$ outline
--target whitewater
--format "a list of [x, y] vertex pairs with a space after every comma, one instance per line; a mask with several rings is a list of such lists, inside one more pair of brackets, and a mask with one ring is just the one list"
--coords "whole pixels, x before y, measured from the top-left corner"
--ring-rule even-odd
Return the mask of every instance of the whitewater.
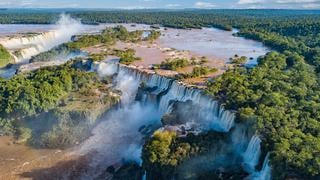
[[[184, 102], [190, 101], [200, 108], [191, 118], [192, 122], [188, 121], [184, 126], [186, 127], [191, 123], [196, 124], [201, 132], [212, 130], [230, 134], [233, 143], [226, 145], [230, 151], [225, 151], [235, 155], [229, 159], [241, 159], [239, 163], [250, 174], [248, 178], [254, 180], [263, 179], [267, 180], [271, 179], [271, 168], [269, 165], [269, 155], [266, 155], [264, 164], [261, 170], [256, 169], [261, 155], [261, 141], [258, 135], [254, 134], [250, 136], [247, 129], [241, 130], [241, 126], [235, 122], [235, 116], [234, 112], [228, 111], [216, 101], [206, 95], [199, 89], [187, 86], [175, 80], [152, 73], [148, 72], [144, 72], [138, 69], [113, 62], [105, 61], [106, 62], [92, 63], [91, 71], [98, 73], [100, 77], [113, 76], [114, 88], [121, 91], [123, 95], [121, 101], [120, 107], [113, 110], [103, 120], [93, 131], [93, 135], [87, 140], [81, 144], [77, 152], [82, 155], [92, 152], [96, 153], [90, 165], [93, 170], [84, 176], [87, 177], [93, 177], [98, 174], [109, 166], [120, 162], [135, 161], [139, 164], [142, 164], [141, 152], [144, 141], [144, 137], [138, 130], [143, 126], [149, 126], [156, 127], [154, 130], [162, 128], [160, 120], [163, 115], [170, 112], [171, 106], [171, 102], [175, 101]], [[149, 97], [150, 93], [145, 93], [140, 100], [136, 99], [140, 83], [152, 89], [151, 94], [158, 96], [157, 100]], [[239, 149], [239, 145], [244, 147]]]

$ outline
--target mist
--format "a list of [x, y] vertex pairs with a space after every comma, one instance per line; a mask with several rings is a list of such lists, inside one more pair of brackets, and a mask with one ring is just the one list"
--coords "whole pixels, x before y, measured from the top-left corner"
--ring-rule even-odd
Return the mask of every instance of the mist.
[[77, 20], [70, 17], [70, 15], [65, 14], [61, 14], [59, 19], [55, 25], [53, 29], [51, 29], [47, 32], [43, 32], [36, 35], [28, 35], [1, 40], [0, 43], [5, 47], [11, 52], [15, 59], [15, 63], [26, 63], [31, 57], [48, 50], [56, 46], [65, 42], [70, 41], [72, 36], [80, 33], [85, 30], [84, 25], [81, 24], [80, 20]]
[[[189, 172], [198, 173], [202, 174], [202, 171], [211, 171], [218, 170], [222, 167], [231, 172], [238, 172], [242, 175], [246, 176], [246, 172], [255, 173], [254, 168], [259, 162], [260, 152], [260, 142], [254, 138], [250, 140], [254, 133], [249, 131], [246, 127], [240, 128], [234, 128], [234, 116], [232, 112], [226, 111], [214, 101], [201, 94], [201, 91], [194, 89], [189, 89], [175, 82], [170, 85], [170, 80], [156, 75], [146, 75], [111, 62], [105, 62], [95, 63], [93, 69], [102, 79], [106, 76], [113, 77], [113, 88], [121, 92], [121, 103], [119, 107], [107, 113], [102, 120], [93, 131], [90, 138], [80, 145], [78, 152], [81, 155], [95, 153], [91, 164], [93, 171], [88, 174], [93, 175], [103, 171], [109, 166], [130, 161], [134, 161], [141, 165], [142, 161], [141, 156], [145, 135], [138, 131], [143, 127], [147, 127], [147, 131], [151, 133], [162, 125], [160, 120], [165, 113], [173, 113], [178, 116], [177, 122], [168, 125], [187, 125], [191, 123], [196, 123], [195, 129], [196, 133], [205, 133], [213, 130], [221, 133], [225, 133], [225, 137], [216, 142], [215, 146], [210, 148], [209, 152], [198, 157], [194, 157], [181, 166], [178, 171], [183, 176], [188, 176]], [[155, 102], [152, 97], [143, 99], [138, 102], [140, 91], [139, 86], [141, 82], [145, 82], [146, 86], [153, 87], [167, 92], [161, 95], [159, 102]], [[144, 96], [153, 96], [152, 92], [145, 92]], [[260, 174], [266, 174], [269, 168], [265, 168], [266, 170]], [[253, 153], [255, 157], [250, 157]], [[176, 106], [172, 105], [176, 102]], [[250, 171], [246, 168], [250, 167]]]
[[[119, 74], [114, 75], [114, 84], [114, 88], [122, 92], [121, 102], [120, 107], [114, 109], [109, 112], [103, 117], [101, 121], [92, 132], [92, 136], [80, 145], [79, 150], [76, 152], [82, 155], [87, 154], [91, 152], [95, 152], [95, 156], [93, 158], [91, 166], [95, 167], [93, 171], [88, 174], [94, 174], [102, 171], [109, 166], [122, 162], [133, 161], [141, 165], [142, 163], [141, 155], [144, 135], [139, 132], [139, 129], [143, 126], [150, 126], [148, 125], [160, 126], [160, 114], [154, 104], [144, 104], [134, 100], [139, 86], [139, 82], [129, 75], [121, 71]], [[116, 66], [107, 65], [103, 63], [98, 68], [99, 75], [113, 75], [116, 71]], [[104, 69], [103, 67], [109, 67]]]

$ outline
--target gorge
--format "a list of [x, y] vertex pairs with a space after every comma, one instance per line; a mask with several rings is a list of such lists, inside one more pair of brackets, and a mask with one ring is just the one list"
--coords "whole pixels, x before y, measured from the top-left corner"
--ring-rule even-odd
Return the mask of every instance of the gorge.
[[[108, 107], [99, 120], [95, 120], [84, 129], [80, 125], [78, 130], [86, 132], [85, 137], [79, 137], [80, 140], [70, 140], [73, 146], [70, 151], [72, 155], [83, 156], [90, 156], [89, 162], [84, 166], [86, 170], [82, 173], [82, 168], [76, 169], [66, 169], [66, 173], [54, 175], [63, 178], [98, 178], [103, 175], [116, 177], [116, 173], [106, 171], [111, 168], [119, 171], [129, 163], [134, 162], [143, 173], [138, 173], [140, 179], [152, 179], [156, 176], [162, 176], [164, 171], [153, 172], [152, 163], [148, 162], [148, 156], [145, 151], [149, 141], [154, 137], [154, 133], [160, 133], [173, 132], [177, 133], [176, 141], [192, 141], [192, 138], [200, 138], [199, 142], [205, 142], [211, 145], [199, 144], [199, 148], [205, 151], [198, 151], [188, 157], [182, 158], [170, 177], [164, 176], [165, 178], [187, 179], [198, 178], [204, 173], [214, 173], [213, 177], [220, 176], [227, 178], [231, 176], [253, 179], [271, 179], [271, 167], [269, 163], [269, 154], [263, 150], [261, 145], [262, 141], [252, 125], [237, 121], [236, 111], [225, 110], [222, 103], [208, 95], [202, 90], [170, 77], [160, 75], [153, 70], [132, 65], [124, 65], [115, 60], [108, 60], [95, 61], [89, 58], [87, 53], [78, 53], [84, 58], [73, 60], [74, 56], [70, 54], [58, 45], [70, 41], [71, 36], [85, 32], [90, 35], [89, 30], [79, 26], [78, 21], [71, 20], [67, 25], [57, 31], [49, 31], [28, 38], [12, 39], [1, 43], [13, 53], [17, 48], [21, 50], [20, 55], [12, 53], [15, 57], [17, 65], [10, 66], [15, 70], [4, 70], [10, 76], [3, 76], [8, 79], [19, 75], [23, 76], [41, 69], [64, 66], [66, 64], [71, 64], [72, 69], [98, 74], [99, 80], [108, 86], [112, 85], [111, 89], [118, 92], [121, 96], [120, 104]], [[256, 45], [259, 50], [254, 56], [262, 55], [269, 50], [260, 44], [251, 42], [239, 50], [227, 52], [233, 56], [234, 52], [247, 52]], [[36, 55], [47, 50], [52, 50], [53, 57], [42, 59]], [[243, 42], [247, 40], [234, 37], [230, 46], [234, 46], [238, 41]], [[107, 95], [104, 91], [89, 92], [97, 96]], [[194, 33], [193, 30], [179, 30], [183, 37], [184, 33]], [[192, 165], [196, 167], [204, 167], [205, 172], [196, 168], [188, 169]], [[194, 51], [201, 49], [202, 43], [208, 43], [205, 39]], [[86, 103], [92, 103], [92, 107], [98, 103], [85, 99]], [[71, 102], [77, 101], [77, 96], [69, 98]], [[164, 33], [175, 33], [175, 29], [170, 29]], [[62, 108], [70, 102], [62, 100]], [[69, 21], [67, 17], [62, 17], [61, 22]], [[63, 131], [75, 131], [69, 127], [65, 129]], [[90, 136], [86, 131], [93, 127]], [[84, 110], [85, 115], [91, 117], [90, 113]], [[71, 111], [70, 116], [78, 114]], [[228, 59], [224, 57], [223, 61], [227, 63]], [[211, 64], [216, 64], [214, 58]], [[216, 41], [223, 41], [222, 37]], [[71, 120], [83, 119], [79, 117]], [[211, 31], [205, 28], [204, 32]], [[219, 32], [213, 29], [212, 33]], [[75, 93], [88, 93], [80, 91]], [[94, 26], [98, 29], [102, 26]], [[66, 31], [70, 28], [74, 31]], [[160, 38], [172, 38], [169, 36]], [[229, 33], [224, 35], [233, 36]], [[50, 174], [44, 176], [49, 178]]]
[[[192, 117], [189, 116], [185, 123], [181, 124], [164, 125], [162, 130], [175, 127], [177, 131], [185, 131], [189, 133], [201, 134], [211, 130], [220, 132], [226, 135], [225, 149], [217, 152], [208, 152], [215, 156], [222, 156], [233, 162], [234, 167], [242, 166], [252, 179], [270, 179], [270, 167], [268, 161], [268, 155], [261, 153], [260, 145], [261, 141], [258, 136], [253, 133], [245, 126], [235, 122], [235, 116], [233, 112], [227, 111], [216, 101], [208, 97], [200, 90], [182, 84], [175, 80], [152, 73], [143, 72], [135, 68], [126, 66], [113, 62], [93, 63], [92, 70], [97, 72], [101, 76], [110, 76], [114, 75], [115, 83], [114, 87], [122, 92], [122, 104], [120, 108], [114, 112], [104, 121], [97, 125], [91, 137], [81, 145], [80, 152], [85, 153], [92, 151], [99, 152], [95, 161], [97, 167], [101, 167], [103, 163], [105, 169], [112, 164], [111, 156], [113, 161], [119, 161], [123, 158], [128, 161], [133, 160], [140, 164], [142, 163], [140, 157], [143, 141], [143, 134], [140, 134], [138, 130], [142, 127], [153, 127], [153, 131], [162, 126], [160, 120], [162, 116], [169, 113], [172, 108], [172, 104], [178, 102], [183, 102], [193, 106], [197, 113], [192, 113]], [[255, 167], [261, 163], [258, 159], [265, 159], [264, 164], [260, 170]], [[111, 141], [122, 142], [118, 145], [112, 145]], [[218, 163], [219, 157], [210, 163]], [[143, 83], [143, 90], [138, 86]], [[138, 92], [140, 99], [136, 98]], [[149, 176], [147, 171], [147, 180]], [[102, 142], [97, 144], [94, 142]], [[215, 171], [215, 169], [210, 170]]]

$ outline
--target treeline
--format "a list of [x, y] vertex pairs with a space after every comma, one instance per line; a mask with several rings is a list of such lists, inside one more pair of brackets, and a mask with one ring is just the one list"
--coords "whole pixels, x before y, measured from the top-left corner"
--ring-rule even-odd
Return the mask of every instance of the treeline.
[[[59, 18], [59, 15], [62, 11], [72, 15], [72, 17], [81, 19], [83, 23], [91, 24], [102, 23], [133, 23], [160, 24], [167, 27], [182, 28], [191, 28], [214, 27], [231, 31], [233, 27], [240, 29], [240, 35], [251, 38], [260, 40], [276, 50], [280, 51], [289, 50], [295, 52], [299, 52], [299, 54], [305, 56], [307, 61], [312, 64], [319, 66], [320, 62], [319, 38], [320, 28], [320, 11], [284, 10], [184, 10], [178, 11], [152, 10], [136, 10], [128, 11], [122, 10], [106, 11], [84, 10], [8, 10], [0, 12], [0, 23], [42, 23], [46, 24], [53, 23]], [[94, 38], [89, 41], [96, 42]]]

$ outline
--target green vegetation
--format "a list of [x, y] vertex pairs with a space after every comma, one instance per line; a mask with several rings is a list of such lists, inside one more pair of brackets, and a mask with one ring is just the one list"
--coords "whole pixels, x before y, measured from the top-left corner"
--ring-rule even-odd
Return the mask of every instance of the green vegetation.
[[27, 74], [17, 75], [8, 80], [0, 79], [0, 133], [7, 135], [16, 135], [18, 144], [25, 142], [42, 147], [62, 147], [75, 144], [87, 135], [90, 128], [98, 117], [100, 115], [117, 102], [118, 98], [110, 94], [108, 88], [100, 82], [96, 74], [74, 69], [70, 63], [60, 66], [43, 68]]
[[113, 55], [118, 56], [116, 57], [120, 57], [119, 63], [128, 65], [134, 62], [134, 61], [138, 61], [142, 59], [139, 57], [135, 57], [135, 51], [134, 49], [130, 49], [120, 50], [115, 49], [112, 54]]
[[105, 57], [109, 54], [105, 52], [101, 52], [103, 53], [94, 53], [89, 55], [89, 59], [93, 60], [94, 61], [100, 61], [105, 59]]
[[162, 131], [158, 131], [154, 133], [152, 140], [150, 144], [146, 145], [146, 151], [148, 154], [147, 156], [149, 161], [152, 163], [158, 163], [162, 166], [169, 165], [176, 166], [178, 162], [175, 158], [176, 157], [170, 157], [171, 153], [170, 147], [173, 142], [176, 138], [176, 133], [174, 132], [165, 131], [161, 132]]
[[[94, 126], [100, 116], [119, 101], [119, 96], [110, 95], [111, 90], [101, 83], [97, 82], [87, 87], [80, 89], [79, 91], [70, 93], [67, 98], [64, 99], [62, 104], [47, 113], [45, 112], [31, 120], [28, 121], [27, 125], [33, 130], [32, 136], [29, 140], [29, 143], [35, 146], [50, 148], [62, 148], [77, 144], [90, 136], [92, 127]], [[35, 123], [41, 124], [41, 128], [34, 128]], [[42, 119], [47, 119], [47, 121], [39, 123]]]
[[148, 36], [145, 40], [150, 41], [152, 42], [156, 40], [161, 36], [161, 32], [159, 31], [151, 30], [149, 35]]
[[218, 71], [219, 70], [215, 68], [211, 68], [206, 66], [196, 66], [195, 68], [194, 66], [192, 73], [188, 75], [188, 76], [192, 78], [197, 77], [208, 75], [208, 74], [213, 73]]
[[[70, 12], [72, 16], [79, 18], [85, 23], [101, 23], [110, 22], [160, 24], [166, 27], [187, 28], [216, 27], [222, 29], [230, 30], [234, 27], [241, 31], [237, 35], [261, 41], [280, 53], [271, 53], [259, 60], [259, 65], [251, 70], [240, 66], [228, 71], [213, 82], [208, 84], [207, 92], [219, 100], [229, 109], [238, 110], [239, 121], [255, 120], [256, 127], [263, 140], [263, 151], [269, 151], [275, 179], [310, 179], [319, 177], [320, 172], [319, 157], [320, 148], [319, 131], [320, 127], [319, 104], [320, 92], [319, 88], [320, 56], [320, 11], [286, 10], [209, 10], [155, 11], [141, 10], [133, 11], [74, 11]], [[59, 11], [55, 10], [48, 12], [27, 10], [21, 11], [9, 10], [0, 13], [0, 23], [51, 23], [58, 18]], [[157, 140], [162, 146], [148, 149], [154, 155], [146, 156], [155, 158], [145, 158], [146, 162], [153, 160], [156, 164], [161, 163], [154, 169], [166, 168], [162, 164], [178, 163], [170, 154], [173, 150], [167, 153], [168, 149], [172, 149], [170, 144], [175, 138], [163, 138], [171, 141], [163, 140], [160, 136]], [[37, 107], [44, 102], [32, 99], [28, 100], [32, 103], [9, 103], [10, 105], [19, 109], [29, 109], [30, 104]], [[0, 100], [2, 109], [4, 100], [13, 95], [12, 102], [16, 100], [17, 94], [23, 96], [23, 91], [14, 88], [10, 95], [5, 94]], [[174, 69], [184, 66], [185, 62], [163, 64], [165, 68]], [[82, 39], [84, 44], [97, 43], [95, 37], [91, 40]], [[19, 89], [21, 79], [11, 86]], [[164, 160], [157, 152], [165, 152]], [[240, 65], [243, 61], [240, 58], [236, 63]], [[9, 127], [11, 123], [1, 123], [6, 125], [1, 125]], [[83, 47], [80, 42], [76, 47]], [[147, 164], [147, 167], [154, 167], [151, 165]], [[24, 88], [29, 86], [25, 83]]]
[[57, 60], [54, 58], [60, 57], [67, 56], [72, 53], [76, 54], [80, 54], [81, 53], [80, 50], [76, 49], [71, 49], [65, 44], [63, 44], [56, 47], [55, 47], [48, 51], [37, 54], [39, 55], [33, 56], [30, 60], [30, 62], [39, 62], [48, 61]]
[[236, 54], [233, 58], [230, 58], [232, 64], [241, 65], [245, 64], [247, 61], [247, 57], [245, 56], [238, 57]]
[[311, 176], [319, 175], [320, 149], [320, 126], [318, 110], [320, 106], [319, 98], [320, 94], [319, 87], [319, 80], [313, 67], [305, 63], [302, 57], [296, 54], [281, 54], [273, 52], [260, 59], [259, 64], [256, 68], [250, 69], [239, 67], [229, 70], [213, 82], [208, 84], [207, 93], [212, 95], [223, 103], [227, 109], [238, 110], [241, 121], [254, 120], [259, 134], [263, 137], [265, 149], [272, 152], [271, 157], [275, 178], [283, 179], [292, 174], [302, 177], [307, 178]]
[[104, 36], [98, 35], [83, 35], [79, 37], [75, 40], [75, 41], [67, 43], [66, 44], [68, 48], [73, 49], [79, 49], [88, 47], [97, 45], [102, 43], [106, 43], [109, 41], [107, 41], [102, 37]]
[[217, 72], [219, 70], [216, 68], [211, 68], [207, 66], [195, 66], [192, 71], [191, 73], [181, 73], [175, 76], [176, 79], [181, 79], [196, 78], [205, 76], [210, 74], [213, 73]]
[[157, 68], [161, 68], [160, 69], [176, 71], [176, 70], [190, 66], [196, 66], [193, 68], [193, 72], [189, 74], [179, 74], [182, 76], [186, 78], [197, 77], [209, 74], [209, 73], [217, 71], [218, 70], [214, 68], [212, 69], [206, 66], [202, 66], [206, 63], [207, 63], [207, 59], [208, 58], [204, 57], [199, 58], [193, 57], [189, 60], [185, 58], [179, 58], [167, 59], [159, 64], [154, 65], [156, 69]]
[[188, 60], [189, 59], [181, 58], [176, 58], [174, 59], [167, 59], [159, 65], [157, 65], [159, 68], [167, 70], [172, 70], [174, 71], [180, 68], [182, 68], [186, 67], [190, 64]]
[[0, 136], [4, 135], [13, 136], [15, 133], [15, 124], [14, 120], [6, 118], [0, 118]]
[[[73, 42], [66, 43], [66, 46], [70, 49], [77, 49], [86, 48], [91, 46], [100, 45], [108, 47], [115, 44], [117, 40], [118, 41], [127, 42], [138, 42], [142, 40], [142, 35], [143, 31], [134, 31], [130, 32], [123, 26], [117, 26], [113, 28], [108, 28], [104, 30], [101, 34], [91, 35], [84, 35], [77, 37], [75, 37]], [[118, 56], [120, 59], [120, 63], [128, 65], [136, 61], [141, 60], [141, 58], [135, 56], [135, 49], [127, 49], [123, 50], [113, 49], [114, 50], [107, 49], [107, 51], [99, 53], [94, 53], [89, 55], [89, 58], [95, 61], [99, 61], [104, 60], [106, 56], [111, 55]], [[157, 38], [154, 34], [152, 38]]]
[[26, 116], [33, 115], [39, 112], [46, 111], [56, 106], [63, 97], [73, 90], [77, 90], [94, 80], [94, 75], [74, 69], [66, 65], [67, 66], [55, 67], [50, 67], [41, 69], [31, 73], [27, 75], [18, 75], [9, 80], [0, 80], [0, 90], [1, 98], [0, 105], [1, 103], [0, 113], [1, 117], [10, 117], [17, 118]]
[[121, 26], [119, 26], [112, 28], [107, 28], [107, 29], [103, 31], [102, 35], [107, 36], [109, 36], [113, 38], [113, 39], [117, 39], [124, 42], [136, 42], [141, 41], [142, 36], [143, 32], [142, 30], [138, 30], [130, 32], [123, 26], [119, 25]]
[[74, 37], [74, 41], [72, 42], [66, 43], [66, 46], [71, 49], [79, 49], [97, 45], [102, 44], [106, 46], [114, 45], [119, 39], [119, 41], [128, 42], [136, 42], [141, 41], [143, 31], [134, 31], [130, 32], [123, 26], [118, 26], [111, 28], [107, 28], [103, 30], [101, 34], [86, 35], [82, 35]]
[[147, 141], [143, 148], [143, 166], [147, 168], [147, 172], [148, 172], [151, 179], [159, 178], [160, 179], [171, 179], [176, 175], [178, 166], [190, 159], [197, 156], [216, 152], [220, 147], [220, 143], [226, 140], [226, 137], [221, 133], [211, 131], [197, 136], [190, 134], [186, 138], [178, 137], [175, 132], [168, 131], [157, 131], [153, 134], [152, 138]]
[[6, 66], [12, 59], [12, 58], [9, 52], [0, 44], [0, 68]]

